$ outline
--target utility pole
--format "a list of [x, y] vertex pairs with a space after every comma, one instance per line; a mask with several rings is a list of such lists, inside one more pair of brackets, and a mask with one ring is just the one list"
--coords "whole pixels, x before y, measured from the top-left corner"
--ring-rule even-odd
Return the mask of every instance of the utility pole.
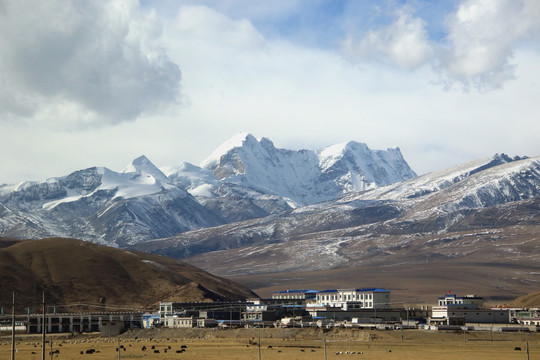
[[[45, 312], [46, 314], [45, 307], [45, 291], [43, 291], [42, 308], [42, 355], [41, 360], [45, 360], [45, 353], [46, 344], [45, 346], [46, 336], [46, 317]], [[52, 348], [51, 351], [52, 353]]]
[[323, 339], [324, 349], [324, 359], [327, 360], [327, 355], [326, 342], [326, 338], [324, 335]]
[[261, 342], [260, 331], [261, 331], [259, 328], [258, 344], [258, 352], [259, 360], [261, 360]]
[[12, 343], [11, 360], [15, 360], [15, 291], [13, 291], [12, 311]]

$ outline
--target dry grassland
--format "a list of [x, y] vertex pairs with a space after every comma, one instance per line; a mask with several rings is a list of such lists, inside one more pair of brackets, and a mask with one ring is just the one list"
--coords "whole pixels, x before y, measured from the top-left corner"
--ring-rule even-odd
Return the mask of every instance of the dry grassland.
[[[189, 330], [138, 331], [111, 338], [90, 335], [74, 337], [52, 337], [53, 351], [59, 350], [59, 354], [53, 354], [52, 360], [69, 359], [118, 359], [117, 346], [121, 344], [120, 359], [240, 359], [258, 359], [259, 353], [258, 339], [261, 335], [261, 358], [276, 360], [324, 359], [324, 344], [322, 338], [326, 338], [326, 358], [343, 360], [352, 359], [453, 359], [488, 359], [492, 360], [527, 359], [526, 349], [528, 341], [530, 353], [529, 358], [540, 360], [540, 333], [501, 333], [477, 332], [464, 334], [453, 332], [431, 332], [418, 330], [394, 331], [385, 331], [333, 330], [325, 333], [317, 329], [287, 329]], [[41, 350], [40, 337], [17, 336], [16, 359], [24, 360], [41, 360]], [[11, 358], [11, 346], [9, 337], [3, 337], [0, 341], [0, 360], [7, 360]], [[49, 349], [50, 344], [47, 344], [46, 358], [50, 360]], [[182, 345], [186, 346], [185, 352], [177, 353]], [[94, 354], [86, 354], [87, 349], [95, 349]], [[520, 346], [521, 351], [513, 350]]]

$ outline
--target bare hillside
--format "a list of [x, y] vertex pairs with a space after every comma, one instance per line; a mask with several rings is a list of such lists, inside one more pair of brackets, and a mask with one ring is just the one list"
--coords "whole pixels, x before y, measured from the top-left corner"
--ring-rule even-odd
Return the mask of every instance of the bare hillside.
[[540, 308], [540, 291], [522, 296], [516, 299], [509, 304], [509, 306], [514, 307], [533, 307]]
[[44, 289], [47, 303], [64, 308], [79, 308], [83, 306], [129, 306], [145, 307], [155, 304], [161, 300], [178, 301], [205, 301], [240, 300], [254, 295], [250, 290], [229, 280], [215, 276], [184, 262], [162, 256], [122, 250], [72, 239], [49, 238], [51, 239], [23, 241], [0, 249], [0, 303], [5, 307], [11, 304], [12, 291], [16, 292], [17, 303], [26, 307], [39, 306]]

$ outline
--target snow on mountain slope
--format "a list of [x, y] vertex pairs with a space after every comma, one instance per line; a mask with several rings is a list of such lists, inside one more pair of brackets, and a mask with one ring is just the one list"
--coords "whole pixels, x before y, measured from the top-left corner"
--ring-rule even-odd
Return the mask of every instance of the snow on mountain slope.
[[365, 144], [353, 142], [331, 146], [319, 151], [305, 150], [295, 151], [275, 148], [272, 142], [265, 138], [258, 140], [250, 134], [239, 134], [218, 147], [200, 166], [213, 172], [221, 182], [232, 183], [251, 188], [262, 193], [277, 195], [289, 200], [292, 207], [330, 200], [350, 191], [357, 191], [389, 184], [417, 176], [405, 162], [398, 148], [381, 151], [370, 150]]
[[199, 196], [208, 197], [214, 196], [211, 191], [214, 185], [218, 185], [219, 181], [211, 171], [186, 162], [184, 162], [179, 165], [170, 167], [164, 167], [160, 169], [168, 176], [169, 180], [187, 191], [195, 197]]
[[[327, 266], [337, 259], [344, 259], [345, 247], [355, 247], [359, 251], [367, 254], [380, 248], [405, 246], [422, 234], [441, 234], [448, 230], [457, 231], [474, 228], [473, 223], [489, 228], [499, 226], [501, 215], [512, 209], [514, 215], [505, 219], [504, 227], [525, 223], [532, 225], [538, 224], [540, 211], [537, 200], [540, 196], [540, 157], [522, 159], [518, 158], [511, 159], [504, 155], [496, 155], [491, 158], [483, 159], [388, 186], [357, 193], [349, 193], [339, 199], [298, 208], [290, 212], [269, 217], [225, 225], [215, 228], [183, 233], [175, 237], [141, 244], [139, 248], [148, 251], [155, 251], [173, 256], [185, 257], [212, 251], [230, 251], [229, 256], [235, 255], [235, 264], [240, 268], [246, 268], [255, 260], [274, 262], [276, 268], [287, 270], [309, 268], [313, 263], [302, 263], [303, 252], [308, 248], [312, 254], [325, 254], [317, 266]], [[280, 263], [285, 248], [292, 252], [286, 257], [291, 259], [291, 264]], [[360, 245], [364, 242], [371, 243], [372, 250], [367, 250]], [[256, 251], [264, 247], [263, 253]], [[520, 212], [526, 217], [520, 219]], [[517, 204], [513, 208], [508, 204]]]
[[[68, 186], [63, 187], [66, 193], [60, 198], [43, 204], [44, 210], [49, 210], [57, 206], [62, 203], [78, 201], [83, 198], [91, 198], [96, 192], [106, 190], [115, 192], [113, 199], [119, 198], [128, 199], [141, 196], [158, 193], [166, 189], [170, 189], [174, 188], [165, 174], [152, 164], [144, 155], [133, 160], [123, 171], [119, 173], [103, 167], [96, 167], [93, 176], [99, 177], [100, 184], [90, 192], [79, 186], [72, 187]], [[49, 183], [58, 183], [62, 188], [62, 179], [49, 179]]]
[[339, 176], [337, 182], [344, 190], [344, 192], [355, 191], [361, 191], [402, 181], [408, 179], [416, 177], [416, 175], [410, 168], [403, 158], [399, 148], [392, 148], [385, 151], [378, 150], [372, 151], [365, 144], [352, 141], [347, 143], [335, 145], [323, 149], [318, 152], [319, 166], [325, 177], [331, 178], [337, 175]]
[[418, 198], [437, 192], [450, 186], [470, 176], [493, 167], [517, 160], [523, 160], [519, 157], [511, 158], [504, 154], [495, 154], [494, 156], [475, 160], [449, 168], [445, 169], [393, 184], [388, 186], [384, 186], [361, 193], [352, 193], [344, 196], [341, 201], [352, 201], [353, 199], [370, 200], [398, 200]]
[[[0, 203], [15, 213], [27, 215], [35, 226], [19, 227], [16, 232], [11, 225], [9, 232], [14, 234], [19, 232], [18, 237], [34, 238], [40, 236], [55, 236], [72, 237], [119, 246], [155, 237], [171, 236], [183, 231], [222, 224], [223, 220], [196, 201], [192, 196], [169, 180], [166, 175], [157, 168], [146, 157], [142, 156], [132, 161], [121, 173], [102, 167], [96, 167], [78, 171], [64, 177], [52, 178], [42, 182], [27, 182], [15, 186], [3, 187], [0, 196]], [[12, 221], [6, 216], [0, 216], [0, 222], [7, 228]], [[37, 227], [41, 230], [30, 230]]]
[[444, 212], [455, 212], [460, 210], [486, 207], [533, 198], [540, 195], [540, 157], [535, 158], [515, 161], [488, 168], [474, 173], [460, 182], [440, 191], [439, 195], [431, 199], [429, 206], [436, 208]]

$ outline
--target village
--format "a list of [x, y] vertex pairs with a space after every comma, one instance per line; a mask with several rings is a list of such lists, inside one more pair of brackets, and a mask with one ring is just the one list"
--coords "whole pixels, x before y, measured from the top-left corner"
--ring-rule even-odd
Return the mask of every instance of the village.
[[540, 328], [540, 308], [521, 308], [487, 307], [483, 298], [475, 295], [459, 296], [451, 291], [435, 300], [432, 306], [417, 306], [391, 301], [390, 290], [377, 288], [323, 290], [291, 289], [274, 292], [270, 298], [257, 298], [227, 302], [161, 302], [155, 312], [130, 311], [118, 312], [44, 313], [18, 315], [1, 313], [0, 331], [31, 334], [50, 333], [83, 333], [100, 332], [106, 336], [116, 336], [129, 329], [174, 328], [216, 328], [220, 329], [257, 327], [281, 327], [354, 328], [370, 330], [397, 330], [401, 329], [448, 330], [507, 332], [537, 332]]

